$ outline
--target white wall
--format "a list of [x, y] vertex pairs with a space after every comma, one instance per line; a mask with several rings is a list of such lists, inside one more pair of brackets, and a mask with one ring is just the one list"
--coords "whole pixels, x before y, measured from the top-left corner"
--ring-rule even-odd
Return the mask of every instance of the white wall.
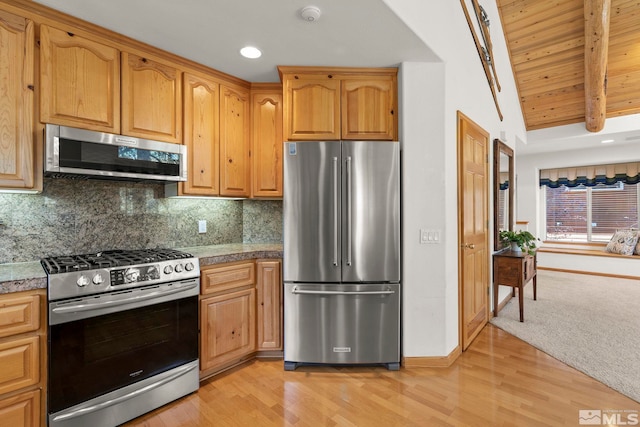
[[[505, 134], [508, 145], [514, 147], [516, 137], [526, 141], [526, 134], [496, 5], [486, 0], [483, 5], [490, 17], [494, 56], [502, 91], [497, 95], [505, 120], [501, 122], [497, 114], [488, 84], [460, 3], [456, 1], [383, 0], [441, 59], [441, 63], [403, 63], [400, 72], [400, 131], [403, 157], [403, 356], [411, 357], [446, 356], [458, 345], [458, 308], [457, 163], [456, 116], [458, 109], [490, 133], [491, 140]], [[441, 230], [443, 243], [431, 245], [419, 245], [419, 232], [421, 228]]]

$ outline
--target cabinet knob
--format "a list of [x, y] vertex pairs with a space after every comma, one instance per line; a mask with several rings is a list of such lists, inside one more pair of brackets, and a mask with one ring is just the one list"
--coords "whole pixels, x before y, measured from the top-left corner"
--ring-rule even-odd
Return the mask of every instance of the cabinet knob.
[[232, 163], [233, 160], [230, 158], [228, 160], [229, 163]]

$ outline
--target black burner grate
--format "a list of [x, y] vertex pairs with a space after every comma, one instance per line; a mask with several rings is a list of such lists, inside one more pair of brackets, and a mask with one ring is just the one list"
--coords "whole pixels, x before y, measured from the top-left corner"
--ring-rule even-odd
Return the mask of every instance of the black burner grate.
[[47, 274], [53, 274], [86, 270], [135, 265], [162, 261], [191, 258], [192, 254], [170, 249], [159, 248], [157, 249], [123, 250], [112, 250], [89, 254], [49, 257], [41, 259], [41, 263]]

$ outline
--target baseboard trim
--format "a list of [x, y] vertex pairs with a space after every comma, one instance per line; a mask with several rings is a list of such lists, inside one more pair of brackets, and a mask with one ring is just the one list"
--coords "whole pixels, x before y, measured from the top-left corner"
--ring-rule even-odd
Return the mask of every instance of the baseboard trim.
[[549, 271], [570, 273], [591, 275], [594, 276], [610, 277], [615, 278], [629, 279], [636, 280], [640, 280], [640, 276], [623, 275], [606, 273], [586, 271], [578, 270], [564, 269], [549, 267], [544, 267], [538, 265], [536, 270], [544, 270]]
[[406, 368], [434, 368], [447, 367], [451, 366], [456, 359], [460, 356], [462, 352], [460, 346], [457, 346], [449, 355], [445, 356], [423, 357], [402, 357], [402, 366]]
[[[498, 304], [498, 312], [500, 312], [513, 297], [514, 299], [513, 293], [511, 292], [509, 292], [507, 296]], [[494, 316], [494, 312], [493, 309], [490, 313], [490, 318], [496, 317]]]

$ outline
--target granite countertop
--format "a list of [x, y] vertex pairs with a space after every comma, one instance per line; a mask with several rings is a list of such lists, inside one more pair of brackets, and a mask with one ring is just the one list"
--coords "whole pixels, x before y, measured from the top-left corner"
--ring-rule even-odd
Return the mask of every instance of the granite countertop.
[[[232, 244], [217, 245], [183, 248], [177, 249], [190, 253], [194, 256], [199, 258], [201, 268], [210, 265], [249, 259], [268, 258], [282, 258], [283, 254], [282, 244]], [[47, 279], [46, 274], [39, 261], [7, 264], [0, 264], [0, 294], [47, 288]]]

